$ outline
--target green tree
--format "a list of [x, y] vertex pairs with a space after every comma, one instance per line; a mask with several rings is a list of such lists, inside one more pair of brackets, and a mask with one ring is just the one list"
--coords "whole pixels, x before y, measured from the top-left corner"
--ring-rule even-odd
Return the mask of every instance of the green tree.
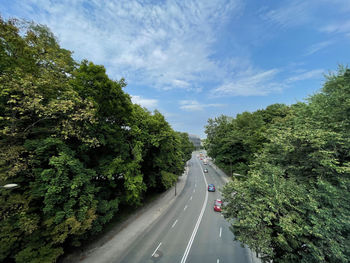
[[[178, 176], [182, 174], [184, 166], [184, 154], [182, 151], [181, 138], [178, 133], [172, 130], [169, 124], [158, 110], [152, 113], [138, 105], [134, 105], [134, 125], [131, 127], [131, 131], [143, 146], [142, 155], [141, 169], [147, 189], [151, 191], [155, 190], [162, 191], [170, 187], [169, 180], [173, 182]], [[169, 178], [163, 178], [169, 176]]]
[[140, 170], [140, 147], [130, 134], [129, 125], [131, 125], [132, 111], [132, 104], [129, 95], [124, 93], [123, 89], [126, 85], [125, 80], [114, 81], [109, 78], [104, 67], [84, 60], [73, 73], [69, 83], [78, 94], [83, 98], [91, 101], [96, 109], [96, 116], [97, 122], [90, 125], [87, 133], [92, 134], [98, 139], [99, 143], [96, 147], [90, 148], [83, 145], [77, 148], [77, 152], [86, 165], [97, 173], [93, 181], [99, 192], [96, 196], [98, 218], [94, 221], [91, 233], [93, 234], [102, 230], [104, 225], [110, 221], [117, 214], [120, 204], [139, 205], [142, 199], [142, 192], [146, 189], [143, 180], [143, 176]]
[[236, 118], [232, 118], [225, 116], [221, 116], [215, 120], [209, 119], [206, 128], [206, 132], [207, 136], [206, 145], [208, 151], [208, 155], [215, 159], [216, 164], [227, 172], [231, 172], [231, 170], [236, 173], [246, 174], [249, 169], [249, 165], [254, 158], [254, 154], [261, 150], [264, 142], [266, 141], [265, 136], [266, 124], [263, 119], [262, 111], [252, 113], [246, 112], [241, 114], [237, 114]]
[[75, 65], [70, 52], [60, 48], [52, 34], [46, 27], [28, 23], [21, 23], [22, 32], [18, 28], [19, 21], [12, 20], [6, 21], [0, 19], [1, 35], [0, 52], [1, 56], [0, 89], [0, 148], [1, 154], [0, 183], [13, 182], [19, 183], [20, 187], [10, 192], [1, 191], [1, 246], [0, 260], [14, 259], [18, 262], [53, 262], [63, 252], [62, 243], [67, 239], [80, 235], [89, 229], [95, 217], [94, 187], [88, 183], [94, 172], [87, 169], [76, 157], [74, 151], [65, 145], [69, 141], [78, 141], [90, 148], [97, 144], [97, 139], [85, 133], [86, 127], [95, 122], [95, 110], [92, 103], [79, 97], [77, 93], [70, 88], [68, 81]]
[[159, 111], [151, 112], [131, 103], [130, 96], [122, 90], [126, 85], [125, 79], [114, 81], [109, 78], [104, 67], [85, 60], [78, 64], [72, 59], [70, 51], [61, 48], [51, 31], [44, 26], [12, 19], [5, 21], [0, 17], [0, 183], [5, 184], [11, 182], [18, 183], [20, 187], [10, 191], [1, 191], [0, 207], [0, 262], [55, 262], [68, 246], [80, 246], [82, 241], [96, 234], [114, 217], [118, 217], [119, 208], [123, 205], [135, 207], [142, 204], [144, 195], [155, 190], [162, 191], [171, 187], [183, 171], [185, 162], [190, 158], [192, 149], [187, 134], [175, 132]]
[[308, 99], [309, 104], [299, 103], [290, 107], [289, 114], [284, 117], [282, 123], [276, 123], [270, 126], [267, 132], [268, 141], [261, 152], [254, 161], [245, 180], [235, 180], [224, 188], [224, 199], [227, 203], [224, 213], [225, 217], [234, 219], [231, 228], [237, 239], [245, 243], [259, 253], [264, 261], [285, 262], [348, 262], [350, 257], [350, 222], [350, 198], [349, 194], [350, 182], [349, 148], [348, 139], [349, 116], [350, 81], [348, 69], [340, 69], [337, 75], [329, 76], [322, 90]]
[[182, 159], [185, 163], [186, 162], [191, 159], [192, 153], [195, 149], [194, 145], [193, 144], [189, 139], [189, 137], [188, 133], [182, 132], [177, 132], [177, 133], [180, 137], [180, 150], [182, 153]]

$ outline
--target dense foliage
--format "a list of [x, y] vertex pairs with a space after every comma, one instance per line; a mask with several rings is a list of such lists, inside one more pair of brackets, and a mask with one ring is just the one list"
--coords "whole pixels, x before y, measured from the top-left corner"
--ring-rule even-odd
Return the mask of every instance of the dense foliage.
[[262, 149], [263, 143], [267, 141], [266, 135], [266, 131], [269, 126], [283, 118], [288, 114], [289, 108], [283, 104], [274, 104], [269, 106], [264, 110], [259, 110], [253, 113], [245, 112], [241, 114], [237, 114], [236, 118], [226, 116], [222, 115], [214, 119], [209, 119], [206, 128], [207, 139], [205, 141], [205, 146], [208, 152], [208, 155], [215, 159], [216, 164], [227, 172], [230, 173], [246, 174], [249, 169], [249, 166], [254, 159], [254, 155]]
[[227, 203], [224, 214], [232, 223], [231, 229], [237, 239], [253, 248], [265, 262], [346, 262], [350, 262], [350, 86], [350, 69], [340, 68], [337, 74], [331, 74], [320, 91], [308, 99], [306, 103], [298, 103], [289, 107], [282, 105], [272, 105], [264, 110], [239, 115], [235, 118], [222, 117], [209, 121], [207, 128], [209, 154], [221, 163], [226, 158], [232, 160], [234, 168], [245, 173], [240, 177], [234, 177], [232, 182], [226, 185], [223, 191], [224, 199]]
[[117, 81], [111, 80], [107, 75], [104, 67], [85, 61], [79, 63], [73, 60], [70, 51], [61, 48], [51, 31], [44, 26], [13, 20], [0, 19], [0, 184], [17, 183], [21, 187], [11, 190], [1, 189], [0, 210], [0, 262], [55, 262], [67, 246], [79, 246], [82, 240], [102, 230], [104, 225], [117, 216], [120, 205], [136, 206], [141, 204], [144, 197], [149, 191], [162, 191], [172, 186], [183, 171], [185, 162], [190, 158], [193, 147], [186, 133], [175, 132], [158, 110], [152, 113], [137, 105], [132, 104], [129, 95], [122, 90], [126, 85], [124, 79]]

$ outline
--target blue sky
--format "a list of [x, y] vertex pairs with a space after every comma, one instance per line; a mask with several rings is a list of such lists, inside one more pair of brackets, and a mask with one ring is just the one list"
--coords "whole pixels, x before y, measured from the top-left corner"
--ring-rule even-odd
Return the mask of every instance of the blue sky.
[[110, 78], [115, 79], [125, 78], [128, 84], [125, 91], [131, 95], [133, 101], [151, 110], [157, 109], [163, 114], [174, 129], [205, 137], [204, 130], [207, 120], [223, 114], [233, 116], [244, 111], [254, 111], [275, 103], [291, 104], [304, 99], [321, 88], [324, 81], [324, 74], [336, 70], [339, 64], [348, 65], [350, 60], [350, 0], [295, 0], [291, 1], [259, 0], [172, 0], [164, 1], [146, 0], [142, 1], [128, 0], [63, 0], [59, 1], [43, 0], [1, 0], [0, 5], [0, 14], [5, 18], [13, 17], [23, 18], [47, 25], [57, 37], [61, 46], [74, 52], [74, 58], [78, 60], [87, 59], [95, 63], [104, 65]]

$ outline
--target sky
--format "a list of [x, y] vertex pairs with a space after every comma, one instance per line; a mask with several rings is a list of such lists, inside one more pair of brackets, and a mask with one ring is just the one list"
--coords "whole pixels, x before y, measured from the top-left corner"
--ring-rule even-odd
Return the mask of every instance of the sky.
[[141, 105], [152, 111], [157, 109], [164, 115], [174, 130], [197, 135], [205, 139], [205, 128], [208, 118], [214, 118], [223, 114], [234, 117], [239, 113], [261, 109], [275, 103], [284, 103], [288, 105], [304, 100], [319, 90], [325, 82], [325, 75], [336, 71], [339, 65], [348, 65], [350, 60], [350, 0], [166, 0], [162, 1], [144, 0], [0, 0], [0, 15], [4, 18], [17, 18], [31, 20], [37, 23], [47, 25], [55, 35], [63, 48], [73, 51], [73, 57], [78, 61], [86, 59], [96, 64], [104, 65], [110, 78], [116, 80], [124, 77], [128, 84], [125, 90], [131, 97], [133, 102]]

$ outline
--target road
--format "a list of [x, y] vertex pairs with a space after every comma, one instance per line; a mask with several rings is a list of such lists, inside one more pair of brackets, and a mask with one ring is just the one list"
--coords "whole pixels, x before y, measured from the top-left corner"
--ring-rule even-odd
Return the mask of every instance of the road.
[[[175, 203], [170, 207], [166, 214], [159, 219], [152, 227], [131, 246], [127, 253], [123, 256], [122, 263], [136, 262], [149, 263], [158, 262], [171, 263], [176, 262], [183, 263], [187, 262], [194, 263], [204, 263], [208, 262], [215, 263], [235, 262], [239, 263], [252, 262], [251, 254], [248, 248], [242, 247], [239, 242], [233, 240], [234, 236], [229, 229], [229, 225], [225, 220], [220, 213], [214, 211], [213, 206], [214, 200], [221, 197], [219, 189], [224, 185], [225, 181], [211, 166], [205, 165], [193, 154], [189, 163], [190, 167], [186, 184], [182, 192]], [[217, 192], [207, 192], [207, 186], [210, 182], [216, 185]], [[208, 173], [203, 172], [204, 168], [208, 168]], [[119, 258], [116, 262], [121, 262]]]

